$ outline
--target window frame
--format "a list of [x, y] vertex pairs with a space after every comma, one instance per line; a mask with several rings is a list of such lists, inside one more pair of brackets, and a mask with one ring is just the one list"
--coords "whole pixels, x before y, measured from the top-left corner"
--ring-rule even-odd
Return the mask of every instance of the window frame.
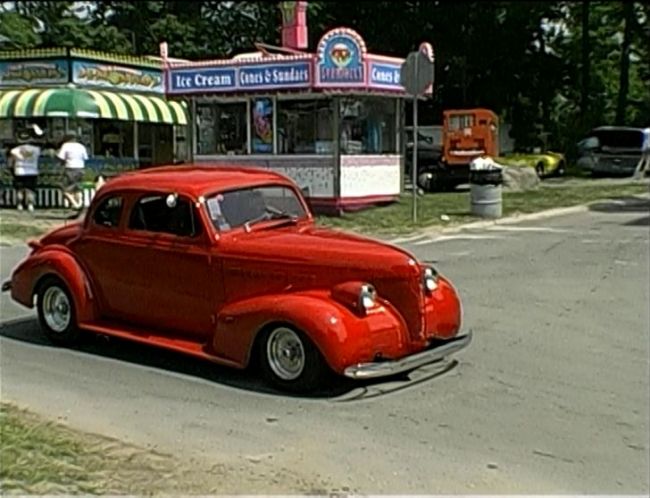
[[164, 200], [171, 192], [164, 192], [156, 190], [140, 190], [131, 193], [131, 200], [128, 205], [127, 214], [122, 214], [124, 229], [130, 235], [139, 237], [150, 238], [154, 237], [159, 238], [164, 238], [176, 241], [184, 241], [185, 243], [195, 245], [204, 243], [208, 232], [199, 210], [196, 206], [196, 201], [186, 194], [178, 193], [178, 201], [185, 201], [189, 204], [191, 216], [194, 224], [195, 232], [193, 235], [181, 235], [167, 231], [157, 231], [146, 229], [135, 228], [131, 226], [131, 220], [133, 215], [141, 200], [147, 197], [159, 197]]

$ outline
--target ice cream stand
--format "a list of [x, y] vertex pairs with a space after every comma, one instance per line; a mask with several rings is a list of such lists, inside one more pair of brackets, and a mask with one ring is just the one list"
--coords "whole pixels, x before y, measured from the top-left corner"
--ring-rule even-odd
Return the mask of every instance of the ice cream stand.
[[344, 27], [333, 29], [323, 34], [313, 52], [307, 51], [306, 2], [283, 2], [282, 47], [256, 44], [256, 51], [221, 60], [189, 61], [170, 61], [164, 44], [161, 53], [164, 63], [165, 91], [168, 98], [182, 98], [190, 101], [191, 151], [194, 162], [216, 165], [225, 164], [269, 168], [291, 177], [303, 189], [315, 211], [337, 213], [398, 200], [401, 191], [405, 149], [402, 140], [405, 92], [400, 83], [400, 69], [404, 59], [369, 53], [362, 36], [351, 28]]

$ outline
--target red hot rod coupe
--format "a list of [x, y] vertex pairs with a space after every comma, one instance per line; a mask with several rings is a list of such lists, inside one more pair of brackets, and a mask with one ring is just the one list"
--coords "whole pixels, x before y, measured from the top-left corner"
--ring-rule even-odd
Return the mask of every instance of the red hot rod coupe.
[[471, 333], [461, 334], [462, 306], [454, 286], [432, 267], [419, 262], [406, 250], [359, 236], [317, 227], [298, 186], [287, 177], [265, 170], [219, 166], [166, 167], [129, 173], [108, 181], [96, 194], [84, 219], [56, 229], [30, 244], [31, 252], [15, 269], [4, 287], [19, 304], [37, 308], [40, 325], [51, 341], [64, 345], [75, 341], [82, 331], [124, 338], [173, 350], [242, 369], [257, 360], [267, 379], [280, 388], [302, 392], [316, 387], [329, 371], [355, 379], [386, 376], [409, 371], [444, 358], [469, 345]]

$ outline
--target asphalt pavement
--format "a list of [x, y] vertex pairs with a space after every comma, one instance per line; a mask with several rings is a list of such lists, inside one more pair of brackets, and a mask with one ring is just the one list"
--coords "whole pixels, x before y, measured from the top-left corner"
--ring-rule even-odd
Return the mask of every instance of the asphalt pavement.
[[[269, 390], [253, 372], [238, 372], [174, 354], [121, 341], [90, 339], [74, 350], [51, 347], [39, 332], [34, 312], [8, 302], [6, 294], [0, 301], [0, 391], [2, 398], [83, 430], [99, 433], [196, 461], [234, 464], [268, 477], [268, 493], [290, 493], [305, 490], [276, 483], [273, 473], [291, 471], [322, 492], [409, 494], [645, 494], [649, 493], [650, 215], [648, 200], [631, 205], [596, 205], [588, 211], [550, 219], [443, 234], [424, 235], [402, 244], [424, 260], [435, 261], [439, 270], [452, 279], [463, 297], [466, 326], [474, 330], [474, 341], [441, 376], [423, 369], [409, 378], [364, 384], [344, 383], [338, 388], [309, 397], [292, 397]], [[0, 248], [2, 279], [25, 252], [25, 248]], [[251, 491], [244, 478], [237, 493]]]

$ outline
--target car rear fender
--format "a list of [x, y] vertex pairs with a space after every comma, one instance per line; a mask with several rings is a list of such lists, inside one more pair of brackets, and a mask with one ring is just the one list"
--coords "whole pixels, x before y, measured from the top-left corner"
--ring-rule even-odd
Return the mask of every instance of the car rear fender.
[[244, 367], [248, 365], [257, 335], [271, 327], [282, 324], [292, 326], [305, 333], [319, 350], [330, 367], [339, 374], [351, 363], [371, 360], [377, 352], [373, 348], [382, 347], [384, 355], [403, 355], [406, 335], [402, 321], [392, 308], [384, 308], [370, 316], [359, 316], [347, 307], [331, 298], [328, 291], [317, 292], [271, 295], [252, 298], [229, 304], [223, 308], [219, 314], [216, 333], [213, 342], [215, 353]]
[[11, 281], [12, 285], [11, 290], [12, 299], [28, 307], [33, 307], [35, 296], [41, 283], [49, 276], [55, 276], [59, 278], [65, 283], [73, 298], [77, 315], [77, 319], [80, 323], [92, 321], [95, 315], [94, 304], [94, 297], [89, 279], [79, 263], [65, 246], [55, 246], [39, 250], [31, 255], [14, 270]]

